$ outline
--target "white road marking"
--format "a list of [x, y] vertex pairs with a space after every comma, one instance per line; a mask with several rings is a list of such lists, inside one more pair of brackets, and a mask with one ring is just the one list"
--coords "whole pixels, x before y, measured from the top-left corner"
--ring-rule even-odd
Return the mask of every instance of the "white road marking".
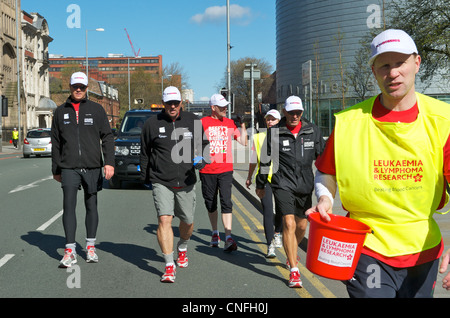
[[47, 180], [53, 179], [53, 176], [48, 176], [48, 177], [35, 181], [27, 185], [20, 185], [14, 189], [9, 192], [9, 194], [16, 192], [17, 192], [29, 189], [38, 186], [38, 183], [40, 183]]
[[54, 216], [49, 220], [42, 225], [38, 228], [37, 227], [37, 231], [43, 231], [56, 220], [63, 215], [63, 210], [61, 210]]
[[0, 260], [0, 267], [1, 267], [7, 263], [11, 258], [15, 256], [15, 254], [7, 254], [2, 258]]

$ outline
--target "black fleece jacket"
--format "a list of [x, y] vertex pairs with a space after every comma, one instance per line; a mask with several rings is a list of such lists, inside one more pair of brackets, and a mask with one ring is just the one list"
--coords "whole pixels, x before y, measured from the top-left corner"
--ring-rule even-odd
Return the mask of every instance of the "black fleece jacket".
[[141, 154], [140, 158], [141, 172], [141, 178], [143, 181], [162, 184], [168, 187], [177, 187], [182, 188], [196, 183], [197, 178], [193, 165], [193, 158], [197, 156], [203, 156], [206, 163], [210, 162], [209, 151], [209, 141], [204, 135], [203, 127], [198, 117], [194, 114], [189, 112], [181, 111], [179, 116], [174, 121], [163, 111], [156, 116], [150, 117], [145, 123], [141, 135]]
[[262, 149], [268, 149], [261, 152], [261, 166], [260, 171], [256, 178], [256, 188], [263, 189], [267, 181], [269, 164], [273, 163], [274, 170], [271, 181], [272, 188], [281, 188], [295, 193], [306, 194], [310, 194], [314, 188], [314, 175], [312, 165], [314, 161], [323, 151], [325, 146], [325, 142], [317, 126], [302, 117], [301, 122], [302, 126], [296, 138], [286, 126], [286, 119], [284, 116], [279, 123], [279, 124], [269, 129]]
[[75, 110], [69, 97], [65, 103], [61, 105], [54, 111], [51, 131], [52, 153], [52, 172], [55, 176], [61, 173], [61, 169], [87, 168], [101, 168], [104, 164], [114, 166], [114, 139], [105, 110], [100, 104], [85, 99], [80, 102], [79, 113], [79, 119], [77, 123]]

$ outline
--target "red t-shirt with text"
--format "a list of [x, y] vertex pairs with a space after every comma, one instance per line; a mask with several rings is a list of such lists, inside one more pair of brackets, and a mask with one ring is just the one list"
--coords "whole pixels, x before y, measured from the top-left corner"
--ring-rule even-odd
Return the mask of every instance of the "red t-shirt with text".
[[206, 135], [210, 143], [210, 153], [211, 163], [207, 165], [202, 169], [201, 168], [200, 173], [213, 174], [217, 174], [230, 171], [233, 171], [233, 158], [232, 139], [236, 139], [241, 135], [233, 120], [225, 117], [219, 120], [211, 117], [211, 116], [200, 118]]

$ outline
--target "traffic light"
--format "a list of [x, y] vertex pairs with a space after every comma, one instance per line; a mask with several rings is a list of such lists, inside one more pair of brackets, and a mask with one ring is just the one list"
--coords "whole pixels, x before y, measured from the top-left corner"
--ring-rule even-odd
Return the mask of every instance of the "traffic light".
[[8, 98], [3, 95], [1, 97], [1, 111], [2, 117], [7, 117], [8, 115]]
[[224, 97], [225, 97], [226, 100], [227, 98], [228, 90], [226, 88], [222, 88], [220, 91], [220, 94]]

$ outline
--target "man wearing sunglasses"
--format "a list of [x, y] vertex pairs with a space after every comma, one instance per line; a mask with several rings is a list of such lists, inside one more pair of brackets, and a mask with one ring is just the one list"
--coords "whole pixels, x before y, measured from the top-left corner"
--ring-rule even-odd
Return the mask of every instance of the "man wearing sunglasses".
[[325, 143], [318, 127], [302, 117], [303, 109], [301, 99], [296, 96], [290, 96], [286, 100], [283, 112], [285, 117], [278, 124], [268, 130], [266, 139], [262, 148], [268, 151], [261, 151], [260, 171], [256, 178], [256, 194], [262, 199], [265, 194], [265, 187], [270, 169], [270, 165], [273, 160], [273, 171], [271, 182], [275, 203], [276, 212], [283, 216], [283, 243], [287, 258], [287, 265], [290, 269], [289, 287], [303, 287], [297, 265], [298, 260], [297, 249], [304, 236], [307, 227], [306, 210], [312, 206], [312, 194], [314, 187], [314, 174], [312, 168], [313, 162], [324, 149]]
[[[202, 153], [208, 154], [209, 150], [204, 151], [208, 146], [208, 141], [203, 139], [203, 132], [201, 122], [195, 114], [182, 110], [181, 94], [176, 87], [170, 86], [163, 91], [163, 98], [164, 110], [156, 116], [152, 116], [145, 122], [141, 135], [141, 155], [140, 159], [141, 171], [141, 179], [145, 182], [151, 182], [153, 187], [153, 197], [158, 219], [157, 237], [165, 262], [165, 271], [161, 278], [161, 282], [174, 284], [176, 276], [176, 266], [183, 268], [188, 266], [187, 247], [194, 228], [194, 216], [196, 201], [195, 184], [197, 180], [195, 169], [201, 169], [209, 159], [203, 159]], [[177, 244], [176, 264], [174, 258], [174, 236], [172, 228], [172, 222], [174, 217], [180, 218], [179, 229], [180, 238]], [[192, 160], [202, 158], [197, 162]]]
[[88, 83], [87, 76], [81, 72], [74, 72], [70, 80], [70, 95], [66, 102], [57, 108], [54, 113], [51, 131], [52, 153], [52, 168], [53, 178], [60, 183], [63, 190], [63, 223], [66, 239], [64, 256], [60, 263], [60, 267], [69, 267], [77, 262], [75, 237], [76, 231], [76, 212], [77, 192], [82, 187], [84, 191], [84, 200], [86, 211], [86, 262], [98, 262], [95, 246], [96, 235], [98, 224], [97, 194], [102, 188], [102, 167], [106, 179], [110, 179], [114, 173], [114, 139], [106, 112], [100, 104], [91, 101], [86, 98]]

